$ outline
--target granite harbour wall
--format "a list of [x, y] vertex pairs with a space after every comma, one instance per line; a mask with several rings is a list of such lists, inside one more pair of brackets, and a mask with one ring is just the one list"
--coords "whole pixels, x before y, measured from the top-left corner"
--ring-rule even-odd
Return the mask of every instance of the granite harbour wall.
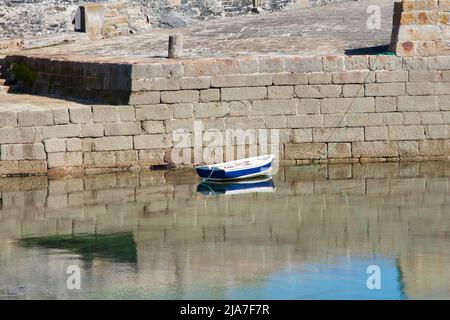
[[[7, 57], [8, 64], [19, 63], [30, 68], [35, 79], [33, 90], [39, 94], [58, 93], [76, 97], [102, 97], [108, 101], [108, 106], [100, 102], [64, 108], [4, 109], [0, 111], [1, 174], [23, 174], [55, 172], [75, 168], [84, 171], [109, 171], [176, 163], [173, 158], [179, 145], [174, 140], [175, 130], [195, 131], [195, 122], [200, 123], [203, 132], [213, 129], [221, 131], [241, 129], [257, 135], [260, 129], [279, 129], [279, 138], [275, 142], [280, 159], [295, 163], [319, 162], [390, 161], [405, 160], [448, 159], [450, 152], [450, 56], [420, 57], [400, 57], [388, 55], [366, 56], [347, 56], [304, 57], [298, 56], [268, 57], [264, 56], [233, 59], [204, 59], [142, 64], [111, 64], [58, 61], [27, 57]], [[202, 152], [220, 153], [225, 141], [214, 144], [203, 139]], [[195, 152], [195, 145], [181, 145], [180, 151]], [[194, 163], [195, 155], [182, 157], [185, 164]], [[258, 139], [248, 137], [249, 145], [258, 144]]]

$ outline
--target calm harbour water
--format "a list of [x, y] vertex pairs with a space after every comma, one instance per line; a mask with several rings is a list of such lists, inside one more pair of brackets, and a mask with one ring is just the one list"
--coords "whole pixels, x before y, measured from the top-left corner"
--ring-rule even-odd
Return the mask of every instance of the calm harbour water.
[[[386, 163], [335, 165], [291, 166], [281, 167], [274, 179], [244, 185], [201, 185], [193, 170], [183, 170], [109, 174], [73, 179], [49, 180], [45, 177], [33, 177], [0, 179], [0, 299], [81, 299], [111, 299], [407, 299], [450, 298], [450, 249], [450, 162], [426, 162], [422, 163]], [[81, 290], [69, 290], [66, 285], [67, 267], [77, 265], [81, 271]], [[379, 266], [381, 273], [381, 289], [369, 290], [366, 284], [369, 265]]]

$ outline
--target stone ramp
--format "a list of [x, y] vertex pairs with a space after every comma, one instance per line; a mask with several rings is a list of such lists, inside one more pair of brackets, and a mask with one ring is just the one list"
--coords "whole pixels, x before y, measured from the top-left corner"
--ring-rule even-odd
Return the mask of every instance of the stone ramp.
[[[311, 55], [343, 54], [346, 50], [390, 44], [394, 0], [363, 0], [356, 2], [352, 1], [305, 9], [296, 9], [270, 14], [254, 15], [217, 19], [178, 29], [162, 29], [140, 34], [93, 41], [80, 41], [74, 44], [58, 45], [46, 48], [24, 51], [19, 54], [69, 60], [136, 63], [157, 61], [166, 58], [168, 35], [175, 32], [183, 34], [186, 58], [227, 57], [282, 54]], [[381, 7], [381, 29], [368, 30], [366, 25], [369, 15], [366, 8], [371, 4]]]

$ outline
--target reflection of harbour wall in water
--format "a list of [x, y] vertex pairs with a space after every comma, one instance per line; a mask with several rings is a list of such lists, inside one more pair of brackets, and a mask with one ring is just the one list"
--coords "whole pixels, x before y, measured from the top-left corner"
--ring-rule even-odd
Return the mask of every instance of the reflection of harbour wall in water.
[[[387, 163], [383, 164], [328, 165], [282, 168], [275, 180], [278, 192], [271, 194], [250, 194], [233, 197], [205, 197], [195, 193], [196, 185], [191, 184], [194, 176], [184, 171], [117, 174], [53, 181], [44, 177], [14, 178], [0, 180], [2, 202], [0, 216], [1, 261], [13, 261], [17, 258], [9, 240], [20, 237], [59, 234], [133, 231], [137, 251], [137, 264], [141, 271], [136, 276], [136, 285], [147, 283], [149, 277], [156, 283], [173, 285], [214, 280], [229, 286], [237, 280], [250, 279], [256, 274], [267, 274], [278, 269], [306, 263], [326, 262], [346, 253], [369, 255], [375, 251], [394, 258], [398, 254], [406, 292], [409, 297], [427, 297], [432, 289], [448, 296], [450, 289], [444, 271], [450, 259], [445, 246], [447, 216], [450, 200], [448, 189], [450, 178], [444, 175], [450, 168], [448, 163]], [[112, 275], [108, 276], [109, 262], [94, 260], [94, 264], [100, 266], [91, 270], [90, 276], [107, 284]], [[439, 252], [440, 260], [414, 253], [416, 249], [423, 249]], [[425, 237], [430, 234], [443, 235], [438, 239]]]

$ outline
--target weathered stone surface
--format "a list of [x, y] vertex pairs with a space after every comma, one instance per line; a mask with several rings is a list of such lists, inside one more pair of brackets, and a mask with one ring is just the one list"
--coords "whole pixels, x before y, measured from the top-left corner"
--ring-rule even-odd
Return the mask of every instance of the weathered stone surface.
[[96, 138], [94, 141], [94, 150], [97, 151], [102, 151], [123, 150], [128, 150], [133, 149], [133, 137], [129, 136], [114, 136], [116, 137], [110, 136], [112, 137], [104, 137]]
[[182, 90], [180, 91], [162, 91], [161, 94], [161, 102], [164, 103], [175, 103], [194, 102], [198, 102], [199, 98], [199, 91], [195, 90]]
[[82, 106], [84, 107], [73, 107], [69, 108], [70, 120], [70, 122], [75, 123], [87, 123], [92, 122], [93, 117], [91, 107], [85, 106], [87, 107]]
[[94, 122], [108, 122], [129, 121], [134, 121], [135, 117], [135, 112], [133, 107], [129, 106], [95, 106], [91, 109], [93, 109], [93, 118]]
[[120, 122], [116, 123], [106, 123], [104, 126], [104, 130], [105, 136], [119, 136], [136, 135], [141, 133], [141, 123], [139, 122]]
[[193, 105], [193, 107], [194, 117], [198, 119], [205, 118], [216, 118], [223, 117], [229, 112], [229, 108], [227, 103], [221, 102], [211, 102], [209, 103], [197, 103]]
[[387, 96], [398, 96], [405, 95], [406, 92], [405, 83], [370, 83], [365, 85], [365, 95], [368, 96], [374, 96], [378, 97]]
[[135, 149], [139, 150], [144, 149], [162, 149], [171, 147], [172, 143], [169, 136], [165, 134], [152, 134], [150, 135], [145, 135], [135, 136], [134, 139], [134, 145]]
[[160, 92], [158, 91], [147, 91], [143, 92], [132, 92], [129, 98], [129, 104], [132, 105], [141, 105], [152, 104], [156, 104], [160, 102]]
[[81, 125], [81, 129], [80, 134], [81, 137], [100, 137], [104, 135], [104, 125], [101, 123], [87, 123]]
[[305, 73], [276, 73], [278, 74], [273, 74], [272, 81], [273, 85], [293, 85], [304, 84], [308, 84], [308, 75]]
[[162, 121], [143, 121], [142, 124], [142, 126], [144, 133], [150, 133], [148, 134], [159, 133], [164, 133], [165, 131], [164, 122]]
[[376, 158], [381, 157], [379, 158], [386, 157], [394, 157], [398, 156], [398, 143], [391, 141], [375, 141], [371, 142], [356, 142], [352, 144], [352, 157]]
[[300, 143], [296, 144], [286, 144], [285, 149], [285, 159], [317, 159], [326, 158], [327, 150], [327, 144], [323, 143]]
[[65, 125], [58, 125], [43, 127], [42, 130], [42, 134], [44, 138], [56, 138], [75, 137], [79, 136], [81, 128], [79, 124], [67, 124]]
[[220, 99], [220, 89], [207, 89], [205, 90], [201, 90], [200, 93], [200, 99], [199, 97], [200, 102], [206, 102], [215, 101], [219, 101]]
[[46, 155], [44, 151], [44, 146], [41, 142], [37, 144], [19, 144], [1, 145], [1, 160], [37, 160], [46, 159]]
[[351, 149], [351, 144], [349, 143], [328, 143], [328, 158], [351, 158], [352, 154]]
[[171, 119], [172, 117], [172, 109], [166, 104], [158, 104], [156, 105], [147, 105], [136, 108], [136, 119], [140, 121], [143, 120], [162, 120]]
[[398, 107], [397, 107], [399, 111], [424, 111], [439, 110], [438, 99], [437, 97], [421, 96], [399, 96], [398, 99]]
[[19, 126], [25, 127], [28, 126], [40, 126], [53, 125], [53, 115], [51, 111], [49, 110], [35, 110], [31, 109], [31, 110], [22, 111], [18, 113], [18, 122]]
[[62, 153], [56, 152], [58, 153], [49, 153], [48, 156], [48, 164], [49, 168], [58, 167], [71, 167], [82, 166], [83, 162], [83, 156], [82, 152], [60, 152]]
[[65, 139], [46, 139], [48, 140], [44, 140], [45, 150], [47, 153], [60, 152], [65, 152], [66, 150], [66, 146]]
[[423, 126], [413, 125], [409, 126], [390, 126], [389, 129], [389, 139], [392, 140], [421, 140], [425, 139], [425, 130]]
[[353, 127], [351, 128], [313, 128], [313, 142], [345, 142], [360, 141], [364, 141], [364, 128]]
[[299, 85], [295, 87], [295, 93], [297, 97], [302, 98], [317, 98], [338, 97], [342, 94], [342, 86], [338, 85]]
[[375, 112], [375, 103], [374, 98], [368, 97], [363, 98], [326, 98], [321, 101], [321, 113], [325, 114], [330, 113], [338, 113], [336, 114], [351, 113]]
[[240, 88], [224, 88], [220, 89], [221, 91], [221, 100], [225, 101], [238, 100], [258, 100], [265, 99], [267, 95], [267, 87], [255, 87], [245, 88], [238, 87]]
[[296, 100], [292, 99], [283, 99], [281, 100], [257, 100], [252, 103], [252, 114], [257, 116], [270, 115], [275, 115], [296, 114]]

